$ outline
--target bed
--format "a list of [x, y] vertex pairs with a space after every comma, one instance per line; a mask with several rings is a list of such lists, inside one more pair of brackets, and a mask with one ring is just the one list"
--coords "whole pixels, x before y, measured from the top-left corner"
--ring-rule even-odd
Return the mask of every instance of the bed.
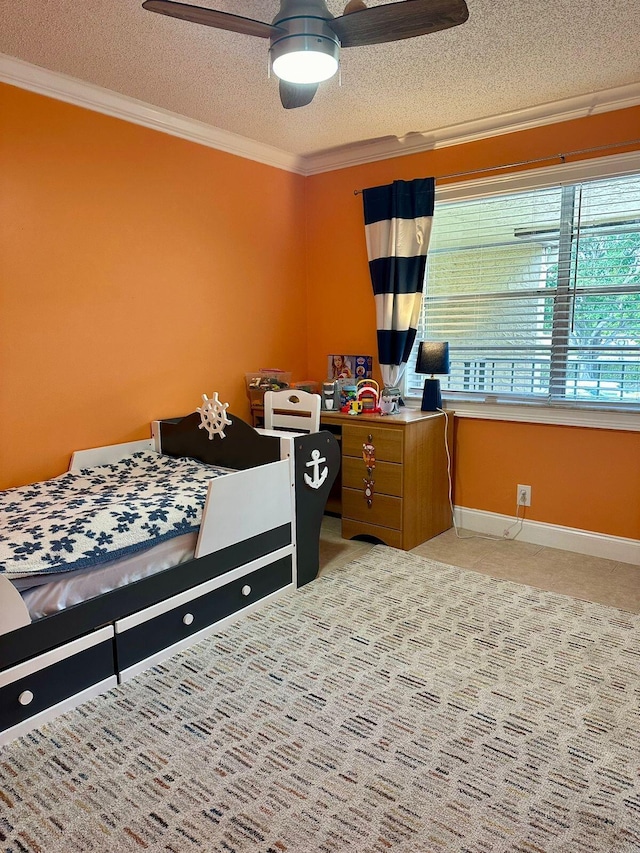
[[[340, 455], [335, 436], [323, 431], [306, 435], [255, 429], [220, 406], [205, 407], [185, 417], [154, 422], [149, 440], [74, 452], [67, 476], [2, 494], [12, 522], [1, 529], [23, 527], [14, 542], [0, 534], [0, 745], [131, 677], [281, 594], [314, 579], [318, 570], [320, 528], [326, 500], [338, 470]], [[87, 515], [100, 522], [96, 528], [85, 525]]]

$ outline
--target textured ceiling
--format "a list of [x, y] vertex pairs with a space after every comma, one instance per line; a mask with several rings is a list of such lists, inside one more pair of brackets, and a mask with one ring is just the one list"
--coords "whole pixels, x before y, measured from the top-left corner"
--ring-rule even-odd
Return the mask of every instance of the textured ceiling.
[[[366, 140], [421, 133], [640, 81], [640, 0], [467, 0], [470, 20], [457, 28], [401, 42], [341, 51], [342, 86], [336, 78], [323, 84], [311, 105], [286, 112], [279, 103], [277, 79], [268, 77], [268, 41], [187, 23], [148, 12], [135, 0], [1, 0], [0, 52], [50, 69], [294, 154], [305, 155]], [[275, 0], [195, 0], [199, 4], [270, 22], [279, 4]], [[332, 14], [340, 15], [346, 0], [327, 0]], [[368, 5], [379, 5], [380, 0], [369, 0]]]

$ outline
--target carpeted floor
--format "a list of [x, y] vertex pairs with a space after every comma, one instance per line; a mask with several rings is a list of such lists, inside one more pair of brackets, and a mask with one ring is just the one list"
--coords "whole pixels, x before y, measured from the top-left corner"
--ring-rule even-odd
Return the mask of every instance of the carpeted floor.
[[128, 683], [0, 750], [0, 849], [11, 853], [99, 851], [208, 851], [278, 853], [410, 853], [637, 853], [640, 849], [640, 616], [468, 572], [381, 546]]

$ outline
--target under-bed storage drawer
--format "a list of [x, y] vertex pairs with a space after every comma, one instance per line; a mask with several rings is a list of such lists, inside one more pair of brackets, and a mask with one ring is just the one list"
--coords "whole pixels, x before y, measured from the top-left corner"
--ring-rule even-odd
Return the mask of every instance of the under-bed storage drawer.
[[10, 728], [109, 678], [115, 683], [115, 672], [113, 648], [113, 626], [107, 626], [0, 672], [0, 731]]
[[210, 586], [206, 583], [192, 589], [188, 601], [183, 594], [167, 600], [160, 608], [152, 607], [116, 622], [116, 642], [118, 669], [122, 672], [133, 665], [245, 608], [272, 593], [292, 583], [292, 556], [287, 556], [230, 582], [202, 592]]

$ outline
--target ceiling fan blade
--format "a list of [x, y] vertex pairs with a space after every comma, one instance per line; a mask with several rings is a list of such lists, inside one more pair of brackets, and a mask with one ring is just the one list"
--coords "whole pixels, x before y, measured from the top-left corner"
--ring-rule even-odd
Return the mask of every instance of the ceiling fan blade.
[[304, 106], [311, 102], [318, 88], [318, 83], [304, 84], [295, 84], [280, 80], [279, 86], [279, 90], [282, 106], [286, 109], [292, 109]]
[[270, 38], [274, 36], [283, 34], [284, 30], [268, 23], [203, 7], [189, 5], [171, 0], [146, 0], [142, 4], [143, 8], [149, 11], [207, 26], [213, 27], [262, 38]]
[[468, 19], [469, 14], [465, 0], [404, 0], [404, 2], [389, 3], [374, 7], [355, 10], [326, 22], [338, 37], [342, 47], [350, 47], [370, 45], [394, 41], [432, 33], [462, 24]]

